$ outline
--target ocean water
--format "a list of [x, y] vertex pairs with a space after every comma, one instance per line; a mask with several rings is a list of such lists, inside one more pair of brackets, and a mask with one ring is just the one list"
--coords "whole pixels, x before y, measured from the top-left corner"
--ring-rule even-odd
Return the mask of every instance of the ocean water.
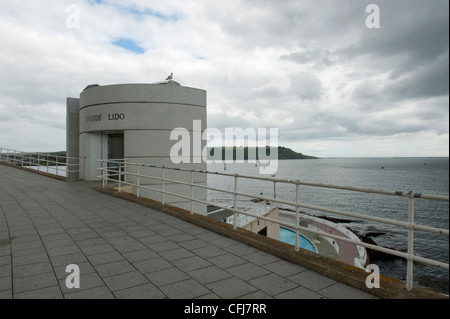
[[[449, 158], [325, 158], [312, 160], [279, 160], [275, 178], [285, 179], [395, 191], [412, 191], [424, 194], [449, 195]], [[300, 202], [323, 207], [404, 221], [408, 221], [408, 199], [402, 197], [360, 193], [316, 187], [300, 186]], [[341, 219], [340, 223], [361, 235], [367, 235], [379, 245], [407, 252], [407, 232], [404, 228], [367, 221], [355, 220], [351, 218], [305, 209], [301, 209], [303, 213], [319, 216], [326, 216]], [[449, 203], [445, 202], [415, 199], [415, 223], [449, 229]], [[414, 231], [414, 254], [435, 259], [449, 263], [449, 240], [447, 236]], [[414, 283], [435, 290], [448, 294], [449, 272], [443, 268], [414, 263]], [[272, 182], [238, 179], [238, 190], [247, 193], [271, 196], [275, 193], [277, 198], [295, 201], [295, 185], [277, 184], [275, 190]], [[372, 259], [371, 263], [378, 265], [382, 274], [403, 280], [406, 276], [406, 260], [399, 258], [390, 259], [381, 257]], [[208, 165], [208, 170], [213, 171], [251, 175], [259, 175], [259, 167], [249, 163], [240, 164], [236, 163], [220, 164], [214, 163]], [[208, 175], [208, 185], [230, 190], [234, 187], [233, 177], [223, 177], [216, 175]], [[208, 195], [211, 200], [232, 203], [232, 195], [210, 191]], [[247, 202], [248, 198], [238, 197], [239, 202]], [[281, 208], [293, 209], [293, 207], [285, 207]]]

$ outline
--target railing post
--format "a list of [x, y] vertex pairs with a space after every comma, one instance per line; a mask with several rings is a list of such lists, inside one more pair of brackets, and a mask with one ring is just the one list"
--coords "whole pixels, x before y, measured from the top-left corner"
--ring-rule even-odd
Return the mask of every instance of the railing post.
[[[237, 181], [238, 177], [236, 173], [234, 176], [234, 204], [233, 208], [236, 209], [237, 209]], [[237, 221], [239, 214], [238, 215], [235, 211], [234, 213], [234, 216], [233, 227], [235, 231], [237, 227]]]
[[193, 178], [193, 170], [190, 170], [190, 214], [193, 214], [193, 183], [194, 179]]
[[56, 175], [58, 175], [58, 171], [59, 161], [58, 155], [56, 155]]
[[107, 184], [107, 176], [106, 165], [106, 161], [102, 160], [102, 166], [101, 164], [102, 170], [102, 182], [103, 188], [105, 188]]
[[276, 198], [276, 183], [277, 182], [273, 181], [273, 194], [275, 200]]
[[137, 169], [137, 186], [136, 195], [139, 199], [140, 195], [140, 167], [138, 164]]
[[[297, 202], [296, 211], [296, 215], [295, 222], [296, 226], [299, 226], [299, 205], [298, 207], [299, 201], [299, 185], [297, 181], [296, 186], [296, 204]], [[295, 242], [295, 250], [298, 251], [299, 249], [299, 232], [297, 228], [295, 231], [295, 237], [296, 235]]]
[[124, 178], [124, 182], [128, 181], [127, 180], [127, 164], [126, 166], [127, 162], [126, 164], [127, 159], [125, 158], [123, 161], [124, 166], [123, 164]]
[[413, 248], [414, 236], [414, 193], [410, 192], [408, 195], [408, 247], [407, 252], [408, 256], [407, 261], [407, 265], [406, 286], [407, 290], [411, 290], [413, 286], [413, 260], [412, 258], [414, 254]]
[[162, 198], [162, 204], [165, 205], [165, 194], [166, 196], [165, 191], [165, 168], [163, 165], [162, 170], [162, 191], [163, 189]]
[[118, 175], [119, 185], [118, 189], [120, 193], [121, 191], [121, 187], [122, 171], [122, 162], [119, 161], [118, 164], [119, 164]]

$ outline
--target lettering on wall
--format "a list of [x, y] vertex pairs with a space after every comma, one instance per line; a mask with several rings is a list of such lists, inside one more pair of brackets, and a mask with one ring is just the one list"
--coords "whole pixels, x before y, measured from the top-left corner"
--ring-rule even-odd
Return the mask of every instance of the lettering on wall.
[[123, 113], [110, 113], [105, 117], [104, 118], [103, 114], [99, 114], [95, 115], [85, 116], [85, 121], [86, 123], [91, 122], [100, 122], [104, 120], [111, 121], [124, 120], [125, 118], [125, 114]]

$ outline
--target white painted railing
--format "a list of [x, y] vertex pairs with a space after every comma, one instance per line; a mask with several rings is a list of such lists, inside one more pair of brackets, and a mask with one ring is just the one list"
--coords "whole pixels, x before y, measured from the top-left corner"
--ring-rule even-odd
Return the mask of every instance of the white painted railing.
[[43, 171], [49, 174], [71, 178], [71, 173], [77, 176], [75, 179], [78, 179], [78, 174], [80, 172], [82, 163], [78, 157], [70, 157], [54, 154], [42, 153], [38, 152], [34, 153], [2, 148], [0, 148], [0, 161], [6, 162], [6, 163]]
[[[411, 192], [376, 190], [372, 189], [316, 183], [264, 177], [185, 169], [135, 163], [122, 160], [101, 160], [99, 169], [103, 187], [107, 187], [109, 182], [118, 183], [118, 190], [122, 190], [123, 185], [130, 185], [134, 187], [136, 194], [139, 198], [140, 189], [146, 189], [162, 193], [163, 197], [163, 204], [165, 204], [165, 195], [170, 195], [189, 200], [191, 204], [190, 214], [194, 214], [192, 202], [208, 204], [234, 212], [235, 216], [234, 221], [238, 220], [237, 215], [242, 214], [275, 223], [288, 228], [295, 230], [296, 234], [295, 250], [299, 250], [299, 231], [320, 235], [378, 251], [393, 255], [407, 260], [407, 267], [406, 286], [408, 290], [412, 289], [413, 283], [413, 262], [419, 262], [449, 270], [449, 264], [436, 260], [422, 257], [414, 254], [414, 231], [417, 230], [449, 236], [449, 230], [424, 225], [416, 224], [414, 220], [414, 206], [415, 200], [419, 199], [449, 202], [448, 196], [422, 194]], [[304, 208], [363, 220], [398, 226], [407, 229], [408, 234], [407, 243], [407, 253], [363, 242], [352, 238], [344, 237], [305, 227], [299, 225], [300, 213], [300, 208]], [[299, 186], [306, 186], [373, 194], [379, 194], [389, 196], [396, 196], [408, 198], [408, 221], [402, 221], [379, 217], [366, 215], [307, 204], [299, 201]], [[237, 196], [239, 196], [276, 203], [295, 207], [295, 224], [267, 217], [237, 209]], [[271, 197], [255, 195], [238, 191], [238, 179], [246, 179], [263, 181], [275, 184], [294, 184], [296, 191], [295, 201], [284, 200]], [[202, 185], [194, 183], [194, 174], [211, 174], [230, 177], [234, 177], [234, 186], [233, 190]], [[201, 188], [233, 195], [234, 206], [230, 207], [193, 197], [193, 188]], [[190, 182], [169, 179], [164, 177], [165, 170], [172, 170], [190, 172]], [[174, 183], [190, 186], [190, 195], [188, 196], [167, 191], [165, 187], [165, 183]], [[161, 173], [157, 176], [142, 175], [139, 169], [144, 167], [160, 169]], [[158, 189], [142, 183], [145, 178], [162, 182], [162, 189]], [[129, 176], [135, 177], [136, 182], [130, 182]], [[234, 223], [234, 228], [238, 227]], [[129, 171], [131, 167], [135, 168]]]

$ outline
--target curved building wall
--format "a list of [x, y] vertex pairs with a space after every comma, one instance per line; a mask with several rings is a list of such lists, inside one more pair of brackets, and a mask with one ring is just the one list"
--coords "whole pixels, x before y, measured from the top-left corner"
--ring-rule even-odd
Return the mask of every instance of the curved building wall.
[[[184, 87], [173, 81], [156, 84], [123, 84], [91, 87], [86, 89], [80, 94], [79, 109], [79, 156], [84, 158], [82, 178], [86, 180], [98, 180], [98, 160], [119, 157], [126, 158], [129, 162], [206, 170], [206, 163], [202, 162], [200, 157], [195, 157], [192, 151], [192, 138], [195, 130], [203, 132], [207, 128], [206, 117], [206, 90]], [[171, 148], [179, 141], [170, 139], [171, 132], [177, 128], [184, 128], [190, 133], [191, 141], [191, 153], [187, 163], [174, 164], [170, 156]], [[190, 205], [187, 200], [178, 197], [166, 195], [166, 203], [183, 208], [189, 209]], [[166, 189], [186, 196], [190, 195], [190, 186], [176, 185], [166, 183]], [[189, 182], [191, 177], [188, 173], [166, 171], [166, 177]], [[140, 195], [162, 202], [162, 194], [140, 188]], [[140, 183], [158, 189], [162, 188], [161, 182], [154, 180], [145, 180], [141, 178]], [[202, 174], [195, 174], [195, 182], [206, 186], [206, 176]], [[206, 199], [206, 190], [196, 188], [194, 193], [201, 199]], [[206, 213], [206, 207], [202, 204], [194, 204], [195, 212]], [[161, 174], [159, 170], [146, 168], [148, 173]], [[194, 126], [194, 120], [200, 120], [201, 126]], [[126, 176], [127, 180], [136, 181], [134, 176]], [[201, 141], [201, 148], [205, 147], [205, 141]], [[146, 171], [141, 169], [140, 174], [146, 174]]]

